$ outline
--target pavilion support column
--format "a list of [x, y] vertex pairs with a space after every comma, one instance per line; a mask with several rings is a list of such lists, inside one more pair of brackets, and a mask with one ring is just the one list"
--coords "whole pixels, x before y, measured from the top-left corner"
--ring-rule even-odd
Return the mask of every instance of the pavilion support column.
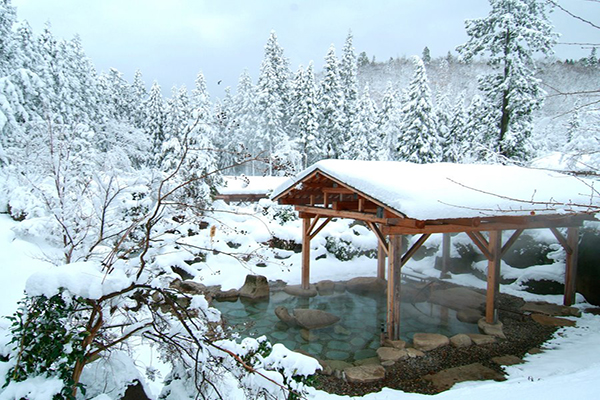
[[576, 287], [576, 280], [578, 256], [578, 251], [579, 231], [578, 227], [569, 227], [567, 234], [567, 244], [571, 252], [567, 251], [565, 277], [565, 281], [564, 306], [570, 306], [575, 303]]
[[488, 250], [490, 255], [488, 262], [487, 290], [486, 303], [486, 322], [490, 324], [494, 324], [498, 322], [498, 298], [502, 249], [502, 231], [489, 231], [489, 246]]
[[441, 271], [440, 278], [450, 278], [449, 269], [450, 258], [451, 238], [450, 233], [443, 233], [442, 256], [442, 267]]
[[304, 217], [302, 227], [302, 268], [301, 283], [302, 289], [309, 289], [310, 275], [310, 242], [311, 238], [310, 234], [311, 222], [311, 218]]
[[386, 258], [387, 256], [382, 244], [380, 242], [378, 245], [378, 251], [377, 258], [378, 262], [377, 267], [377, 278], [380, 279], [385, 279], [386, 262]]
[[388, 261], [387, 284], [387, 338], [391, 340], [398, 340], [400, 336], [400, 298], [402, 255], [403, 251], [402, 244], [402, 235], [390, 235], [388, 243]]

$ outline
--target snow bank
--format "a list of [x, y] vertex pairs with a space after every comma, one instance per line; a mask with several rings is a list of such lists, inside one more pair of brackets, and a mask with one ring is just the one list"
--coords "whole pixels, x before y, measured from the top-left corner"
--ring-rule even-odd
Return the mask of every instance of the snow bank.
[[43, 295], [47, 297], [51, 297], [59, 293], [59, 289], [62, 288], [67, 290], [74, 295], [89, 299], [98, 299], [106, 294], [115, 292], [123, 289], [131, 285], [133, 279], [127, 276], [123, 270], [115, 269], [109, 274], [102, 270], [102, 266], [99, 262], [91, 261], [86, 262], [78, 262], [50, 268], [44, 271], [36, 272], [27, 280], [25, 289], [29, 296], [36, 296]]

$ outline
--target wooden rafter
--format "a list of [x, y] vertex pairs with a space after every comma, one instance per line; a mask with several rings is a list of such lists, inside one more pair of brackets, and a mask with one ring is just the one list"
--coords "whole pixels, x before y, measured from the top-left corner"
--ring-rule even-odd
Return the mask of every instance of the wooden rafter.
[[402, 257], [401, 265], [403, 266], [418, 250], [425, 242], [431, 235], [432, 234], [423, 234], [413, 245]]
[[473, 242], [480, 250], [488, 260], [490, 260], [492, 256], [490, 252], [489, 251], [489, 244], [487, 240], [483, 236], [480, 232], [466, 232]]
[[380, 248], [385, 252], [386, 256], [389, 256], [387, 241], [381, 231], [377, 226], [375, 223], [368, 221], [366, 223], [370, 229], [376, 236], [377, 237]]
[[558, 230], [557, 228], [550, 228], [550, 229], [556, 238], [564, 249], [567, 254], [571, 254], [573, 253], [573, 249], [572, 248], [564, 237]]
[[520, 236], [523, 233], [524, 229], [517, 229], [509, 239], [504, 245], [501, 250], [501, 256], [504, 256]]
[[[309, 236], [311, 240], [329, 223], [332, 219], [333, 218], [327, 218], [313, 233], [311, 228], [311, 233], [309, 233]], [[315, 218], [315, 223], [317, 220], [317, 218]]]

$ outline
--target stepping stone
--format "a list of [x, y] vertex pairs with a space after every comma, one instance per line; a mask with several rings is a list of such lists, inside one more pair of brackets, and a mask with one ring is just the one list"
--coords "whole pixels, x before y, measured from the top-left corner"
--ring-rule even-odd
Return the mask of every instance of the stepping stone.
[[[354, 363], [356, 366], [367, 365], [378, 365], [380, 362], [378, 357], [370, 357], [368, 358], [360, 359], [355, 361]], [[355, 353], [355, 357], [356, 359], [356, 355]]]
[[496, 338], [492, 336], [488, 335], [480, 334], [474, 334], [468, 333], [470, 334], [466, 334], [472, 341], [475, 345], [482, 345], [496, 343]]
[[526, 302], [521, 308], [522, 311], [531, 312], [540, 314], [544, 314], [550, 316], [570, 316], [581, 317], [581, 311], [574, 307], [559, 305], [543, 302]]
[[532, 314], [531, 316], [534, 321], [542, 325], [548, 326], [563, 327], [568, 327], [575, 326], [576, 322], [567, 319], [549, 316], [541, 314]]
[[395, 362], [402, 359], [408, 358], [408, 354], [406, 350], [402, 349], [398, 349], [389, 347], [381, 347], [376, 350], [378, 358], [382, 362], [390, 361]]
[[412, 358], [421, 357], [425, 355], [426, 354], [421, 351], [417, 350], [413, 348], [406, 348], [405, 350], [409, 358]]
[[406, 342], [402, 340], [393, 340], [385, 339], [383, 343], [383, 347], [390, 347], [398, 349], [404, 349], [406, 346]]
[[375, 382], [381, 380], [385, 377], [385, 369], [380, 365], [370, 364], [372, 365], [364, 365], [347, 368], [344, 371], [347, 382], [358, 383], [370, 383]]
[[444, 391], [452, 387], [456, 383], [467, 381], [494, 380], [499, 381], [505, 380], [504, 376], [498, 372], [486, 367], [479, 363], [475, 363], [473, 364], [447, 369], [435, 374], [424, 376], [423, 379], [430, 381], [439, 392]]
[[299, 285], [287, 285], [284, 289], [283, 288], [284, 292], [290, 295], [297, 297], [315, 297], [317, 294], [317, 290], [316, 290], [314, 285], [310, 285], [308, 289], [304, 289]]
[[457, 348], [461, 348], [470, 347], [473, 343], [472, 339], [467, 335], [465, 334], [458, 334], [450, 338], [450, 342], [453, 347]]
[[521, 364], [524, 362], [521, 358], [511, 355], [504, 355], [506, 356], [493, 357], [491, 360], [495, 363], [499, 365], [506, 366]]
[[490, 324], [486, 322], [485, 318], [481, 318], [478, 322], [478, 326], [481, 332], [485, 333], [484, 334], [492, 336], [503, 339], [507, 339], [503, 332], [503, 324], [499, 321], [495, 324]]
[[448, 345], [450, 343], [449, 338], [445, 336], [440, 334], [430, 333], [416, 333], [413, 337], [413, 345], [415, 349], [423, 351], [428, 351], [444, 346]]

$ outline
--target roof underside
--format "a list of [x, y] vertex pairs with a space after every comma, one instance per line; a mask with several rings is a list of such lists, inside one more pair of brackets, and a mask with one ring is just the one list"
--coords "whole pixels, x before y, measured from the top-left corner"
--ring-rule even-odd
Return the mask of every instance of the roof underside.
[[568, 220], [572, 222], [552, 222], [551, 226], [568, 226], [574, 223], [574, 215], [579, 225], [583, 219], [593, 219], [593, 215], [600, 207], [600, 199], [593, 188], [594, 181], [582, 179], [554, 172], [502, 165], [430, 164], [416, 164], [400, 162], [359, 161], [341, 160], [323, 160], [307, 169], [275, 190], [271, 197], [283, 204], [294, 204], [299, 211], [326, 216], [348, 217], [386, 224], [402, 224], [408, 221], [429, 221], [441, 224], [451, 221], [456, 224], [479, 225], [481, 221], [513, 221], [527, 222], [558, 220]]

